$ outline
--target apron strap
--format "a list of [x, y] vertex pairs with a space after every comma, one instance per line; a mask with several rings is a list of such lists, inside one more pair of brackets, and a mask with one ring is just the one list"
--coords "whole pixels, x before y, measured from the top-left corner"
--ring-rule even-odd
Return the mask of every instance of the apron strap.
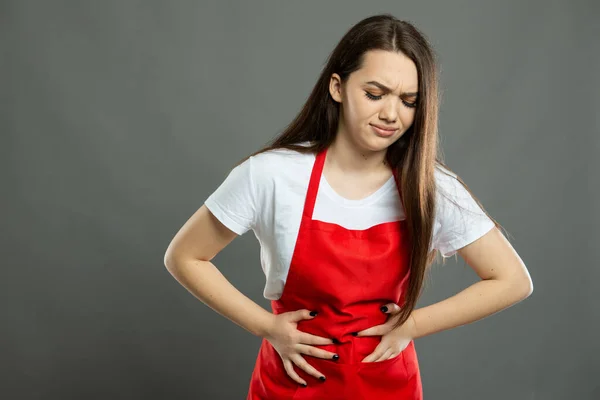
[[315, 161], [313, 166], [304, 207], [303, 214], [306, 218], [312, 219], [315, 204], [325, 160], [327, 151], [327, 148], [316, 154]]

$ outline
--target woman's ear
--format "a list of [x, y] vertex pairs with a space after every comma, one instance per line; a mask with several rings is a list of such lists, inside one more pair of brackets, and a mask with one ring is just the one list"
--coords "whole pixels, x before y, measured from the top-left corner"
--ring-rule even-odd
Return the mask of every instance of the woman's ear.
[[330, 95], [331, 95], [335, 102], [342, 103], [342, 82], [340, 77], [337, 73], [333, 73], [330, 79], [329, 88]]

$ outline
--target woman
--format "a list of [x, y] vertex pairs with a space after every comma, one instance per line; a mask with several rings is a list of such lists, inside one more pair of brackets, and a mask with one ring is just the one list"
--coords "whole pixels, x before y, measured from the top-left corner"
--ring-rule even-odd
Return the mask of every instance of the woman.
[[[164, 263], [177, 280], [208, 306], [263, 339], [250, 383], [248, 399], [422, 399], [421, 379], [413, 339], [476, 321], [519, 302], [532, 293], [532, 282], [524, 264], [491, 218], [461, 180], [446, 167], [438, 156], [438, 86], [434, 53], [421, 33], [411, 24], [387, 14], [368, 17], [350, 29], [335, 48], [300, 114], [272, 144], [242, 161], [175, 236], [166, 253]], [[271, 300], [272, 312], [268, 312], [235, 289], [209, 261], [233, 240], [252, 228], [261, 245], [261, 263], [267, 279], [264, 296]], [[432, 264], [438, 251], [444, 258], [458, 253], [482, 279], [458, 294], [431, 306], [415, 309], [427, 268]]]

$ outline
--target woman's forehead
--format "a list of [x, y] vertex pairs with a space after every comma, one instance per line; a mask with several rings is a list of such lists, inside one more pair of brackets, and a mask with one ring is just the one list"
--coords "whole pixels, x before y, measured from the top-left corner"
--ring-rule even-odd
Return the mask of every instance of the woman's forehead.
[[368, 51], [365, 56], [362, 67], [356, 71], [355, 77], [359, 84], [369, 84], [378, 86], [372, 82], [377, 82], [385, 88], [395, 90], [399, 85], [404, 90], [416, 91], [418, 88], [418, 75], [416, 67], [413, 61], [402, 53], [398, 52], [382, 51]]

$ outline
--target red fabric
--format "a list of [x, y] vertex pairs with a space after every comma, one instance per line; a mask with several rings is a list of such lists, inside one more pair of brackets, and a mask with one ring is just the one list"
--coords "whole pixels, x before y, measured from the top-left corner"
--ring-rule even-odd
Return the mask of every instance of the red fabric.
[[319, 312], [315, 318], [298, 322], [298, 330], [325, 337], [336, 339], [341, 343], [317, 346], [340, 355], [337, 361], [302, 355], [309, 363], [326, 376], [325, 382], [313, 377], [294, 365], [295, 370], [309, 384], [305, 388], [288, 376], [278, 353], [267, 340], [263, 339], [249, 386], [248, 400], [295, 399], [330, 400], [375, 400], [422, 399], [421, 379], [413, 340], [397, 357], [380, 362], [362, 363], [362, 359], [371, 353], [381, 340], [381, 336], [353, 337], [351, 333], [384, 323], [389, 315], [380, 310], [380, 306], [393, 302], [402, 306], [408, 278], [410, 249], [408, 235], [404, 221], [387, 222], [362, 230], [349, 230], [338, 225], [311, 219], [326, 156], [326, 149], [316, 156], [310, 180], [299, 232], [287, 279], [281, 298], [270, 303], [274, 314], [303, 309]]

